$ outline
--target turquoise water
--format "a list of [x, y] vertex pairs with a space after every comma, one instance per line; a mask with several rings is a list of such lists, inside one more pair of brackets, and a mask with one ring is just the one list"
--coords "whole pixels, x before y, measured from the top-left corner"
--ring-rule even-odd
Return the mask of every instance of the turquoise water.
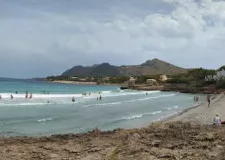
[[[2, 98], [0, 101], [0, 136], [44, 136], [54, 134], [87, 132], [97, 127], [102, 130], [111, 130], [117, 128], [131, 128], [144, 126], [153, 121], [158, 120], [177, 113], [196, 104], [193, 103], [193, 95], [174, 92], [148, 91], [146, 96], [146, 91], [120, 90], [118, 86], [107, 86], [85, 85], [56, 84], [52, 83], [32, 81], [0, 81], [0, 94]], [[25, 93], [27, 91], [33, 95], [31, 99], [25, 99]], [[96, 100], [101, 95], [103, 100]], [[72, 97], [75, 97], [75, 102], [72, 102]], [[10, 99], [11, 93], [14, 98]], [[83, 93], [88, 93], [85, 95], [81, 94]], [[203, 97], [199, 99], [203, 101]]]

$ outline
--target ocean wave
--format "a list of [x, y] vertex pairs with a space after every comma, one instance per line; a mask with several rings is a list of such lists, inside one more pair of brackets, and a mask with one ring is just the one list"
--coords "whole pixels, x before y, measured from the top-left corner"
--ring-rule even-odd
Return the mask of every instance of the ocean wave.
[[130, 120], [140, 118], [147, 115], [154, 115], [162, 113], [162, 111], [156, 111], [148, 113], [137, 114], [126, 116], [125, 116], [119, 119], [122, 120]]
[[[41, 99], [52, 98], [66, 98], [77, 97], [81, 97], [84, 95], [80, 94], [32, 94], [32, 99], [38, 99], [43, 98]], [[4, 99], [9, 99], [12, 94], [15, 100], [17, 98], [21, 99], [25, 99], [25, 94], [21, 94], [9, 93], [0, 93], [0, 94], [3, 100]], [[29, 98], [29, 93], [28, 96]]]
[[71, 101], [67, 102], [63, 101], [63, 102], [58, 101], [54, 101], [38, 102], [31, 102], [33, 101], [29, 102], [23, 102], [17, 101], [13, 101], [9, 103], [0, 103], [0, 106], [4, 107], [5, 106], [42, 106], [46, 105], [59, 104], [76, 104], [80, 102], [69, 102]]
[[151, 94], [153, 94], [161, 92], [162, 91], [147, 91], [149, 92], [143, 91], [134, 91], [136, 92], [132, 91], [126, 91], [122, 92], [119, 92], [121, 93], [107, 95], [107, 97], [114, 97], [121, 96], [136, 95], [145, 95], [146, 93]]
[[100, 104], [102, 103], [96, 104], [92, 104], [82, 106], [85, 107], [100, 106], [111, 105], [115, 105], [123, 103], [124, 102], [114, 102], [110, 103], [104, 103]]
[[175, 96], [175, 94], [171, 94], [167, 95], [164, 95], [152, 97], [143, 98], [139, 99], [135, 99], [126, 101], [121, 101], [109, 103], [99, 103], [93, 104], [85, 105], [82, 107], [87, 107], [100, 106], [115, 105], [125, 103], [130, 103], [138, 101], [142, 101], [151, 99], [155, 99], [159, 98], [168, 97]]
[[51, 121], [54, 119], [52, 118], [48, 118], [44, 119], [40, 119], [36, 121], [41, 122]]
[[179, 106], [177, 105], [175, 105], [170, 107], [164, 108], [169, 111], [175, 109], [179, 108]]

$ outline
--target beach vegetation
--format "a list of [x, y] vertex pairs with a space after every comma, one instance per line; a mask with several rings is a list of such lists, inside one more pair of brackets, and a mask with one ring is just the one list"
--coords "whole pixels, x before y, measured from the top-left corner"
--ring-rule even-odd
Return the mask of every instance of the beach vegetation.
[[50, 76], [46, 78], [46, 79], [50, 81], [63, 80], [70, 80], [70, 77], [68, 76]]
[[223, 66], [222, 66], [217, 70], [220, 71], [225, 70], [225, 65]]
[[219, 80], [218, 82], [217, 80], [216, 87], [218, 89], [225, 89], [225, 80]]
[[159, 81], [160, 75], [140, 75], [142, 76], [137, 76], [136, 79], [136, 84], [145, 84], [148, 78], [149, 79], [156, 79], [154, 80]]
[[106, 83], [118, 84], [127, 82], [129, 80], [129, 76], [117, 76], [113, 77], [107, 77], [109, 78], [104, 81]]

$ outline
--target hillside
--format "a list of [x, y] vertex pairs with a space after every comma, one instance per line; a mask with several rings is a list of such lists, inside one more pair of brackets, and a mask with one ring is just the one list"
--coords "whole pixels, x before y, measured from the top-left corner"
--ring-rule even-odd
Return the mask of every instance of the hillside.
[[104, 63], [97, 65], [85, 67], [81, 66], [75, 66], [72, 68], [66, 71], [61, 75], [65, 76], [112, 76], [125, 75], [130, 76], [135, 75], [133, 76], [148, 75], [165, 74], [170, 75], [174, 74], [183, 73], [187, 70], [173, 65], [169, 63], [162, 61], [158, 59], [152, 59], [154, 60], [149, 60], [144, 63], [139, 65], [125, 66], [115, 66], [111, 65], [108, 63]]

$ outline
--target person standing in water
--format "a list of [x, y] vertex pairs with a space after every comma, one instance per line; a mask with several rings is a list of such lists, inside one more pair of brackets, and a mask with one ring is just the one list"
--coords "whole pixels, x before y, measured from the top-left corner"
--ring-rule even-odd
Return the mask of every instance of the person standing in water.
[[2, 98], [0, 94], [0, 96], [0, 101]]
[[26, 91], [25, 97], [27, 100], [28, 96], [28, 91]]
[[32, 93], [30, 93], [30, 97], [28, 98], [32, 99]]
[[99, 100], [102, 100], [102, 96], [100, 94]]
[[10, 95], [12, 101], [13, 98], [13, 95]]
[[72, 102], [75, 102], [75, 97], [72, 97]]

